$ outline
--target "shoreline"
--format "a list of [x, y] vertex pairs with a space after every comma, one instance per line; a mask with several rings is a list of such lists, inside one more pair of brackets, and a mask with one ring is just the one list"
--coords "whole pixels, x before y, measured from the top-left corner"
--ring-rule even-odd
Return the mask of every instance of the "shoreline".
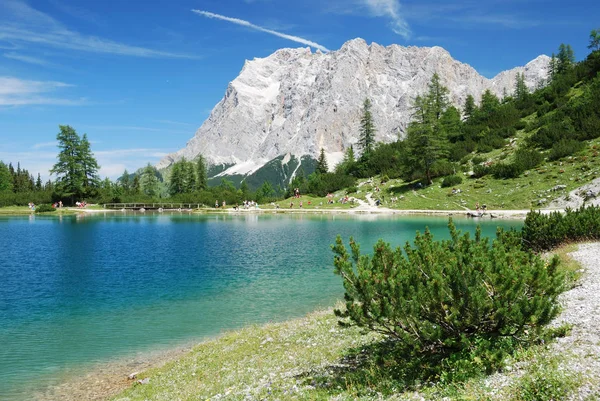
[[[183, 213], [217, 215], [275, 214], [312, 214], [317, 215], [332, 214], [365, 215], [371, 214], [384, 216], [389, 215], [411, 216], [412, 215], [435, 216], [453, 216], [470, 217], [478, 219], [503, 218], [520, 219], [524, 219], [530, 211], [538, 211], [544, 214], [549, 214], [555, 212], [559, 212], [564, 213], [564, 209], [503, 209], [487, 210], [480, 216], [470, 216], [477, 211], [471, 210], [416, 209], [394, 209], [386, 208], [357, 206], [359, 207], [348, 209], [338, 209], [334, 208], [326, 209], [277, 209], [273, 208], [245, 209], [234, 210], [232, 207], [225, 210], [205, 209], [182, 210], [172, 209], [165, 210], [164, 213]], [[36, 214], [42, 216], [59, 216], [83, 214], [116, 213], [124, 213], [120, 210], [114, 209], [87, 209], [65, 208], [63, 212]], [[33, 212], [29, 211], [14, 211], [3, 213], [0, 208], [0, 216], [26, 216], [37, 215]], [[142, 212], [131, 210], [131, 212], [142, 214]]]
[[[332, 315], [333, 306], [323, 309], [318, 309], [303, 316], [278, 322], [272, 322], [225, 332], [220, 335], [194, 339], [185, 344], [160, 350], [141, 351], [136, 354], [111, 361], [90, 366], [83, 372], [71, 372], [67, 380], [36, 394], [36, 399], [40, 401], [59, 399], [67, 401], [84, 400], [106, 400], [123, 393], [128, 388], [137, 387], [136, 380], [151, 376], [152, 385], [161, 376], [167, 374], [161, 368], [168, 364], [172, 368], [179, 365], [186, 366], [185, 359], [190, 357], [202, 347], [219, 346], [222, 339], [241, 335], [245, 338], [245, 333], [251, 330], [259, 330], [261, 335], [271, 335], [274, 327], [291, 327], [292, 331], [304, 331], [308, 321]], [[574, 355], [579, 355], [577, 359], [567, 359], [562, 363], [571, 370], [583, 372], [598, 368], [598, 360], [588, 355], [591, 349], [598, 349], [597, 336], [600, 332], [589, 318], [589, 307], [598, 308], [600, 298], [589, 299], [593, 293], [597, 293], [600, 277], [598, 253], [600, 243], [580, 243], [576, 251], [568, 251], [582, 266], [585, 272], [580, 284], [562, 294], [560, 300], [565, 309], [550, 325], [551, 327], [565, 323], [574, 324], [573, 331], [565, 337], [558, 339], [548, 345], [549, 355], [563, 355], [564, 348]], [[499, 396], [527, 370], [527, 363], [535, 363], [535, 360], [516, 364], [515, 369], [496, 373], [484, 379], [488, 385], [497, 386]], [[598, 382], [587, 380], [581, 386], [580, 391], [585, 394], [598, 389]], [[302, 368], [292, 368], [293, 373], [301, 372], [306, 367], [301, 359], [291, 364]], [[140, 372], [135, 379], [128, 379], [129, 374]], [[273, 340], [268, 338], [260, 343], [261, 347]], [[190, 372], [178, 370], [179, 374]], [[592, 375], [596, 381], [599, 374]]]

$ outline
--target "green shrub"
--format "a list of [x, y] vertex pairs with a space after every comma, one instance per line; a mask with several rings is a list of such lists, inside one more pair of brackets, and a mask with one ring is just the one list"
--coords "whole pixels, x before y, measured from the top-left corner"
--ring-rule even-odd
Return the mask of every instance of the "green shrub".
[[564, 243], [569, 242], [588, 240], [600, 240], [600, 207], [591, 206], [586, 208], [582, 207], [576, 210], [567, 209], [565, 213], [555, 212], [545, 215], [538, 211], [532, 211], [527, 214], [522, 232], [524, 245], [529, 248], [535, 251], [543, 251], [552, 249]]
[[486, 175], [490, 172], [490, 168], [486, 166], [482, 165], [475, 165], [473, 169], [473, 177], [478, 178], [480, 178]]
[[49, 204], [40, 204], [42, 205], [37, 205], [35, 209], [35, 213], [41, 213], [54, 212], [56, 209]]
[[358, 187], [356, 186], [350, 186], [352, 187], [348, 187], [346, 191], [347, 194], [357, 193], [358, 191]]
[[487, 159], [481, 156], [474, 156], [472, 159], [472, 163], [475, 165], [483, 163]]
[[553, 161], [558, 160], [562, 158], [576, 153], [580, 151], [585, 147], [584, 143], [571, 139], [563, 139], [553, 145], [548, 156], [549, 160]]
[[455, 186], [461, 184], [463, 181], [462, 177], [456, 175], [452, 175], [444, 178], [441, 185], [442, 188]]
[[[496, 345], [505, 341], [527, 343], [539, 337], [542, 326], [558, 314], [557, 297], [564, 287], [564, 275], [558, 267], [559, 261], [556, 256], [547, 264], [538, 256], [522, 249], [516, 235], [499, 231], [496, 240], [482, 239], [479, 227], [473, 240], [469, 234], [460, 234], [450, 219], [449, 225], [451, 240], [435, 241], [427, 228], [424, 234], [417, 233], [413, 247], [408, 243], [402, 248], [391, 249], [390, 245], [380, 240], [374, 247], [374, 256], [361, 255], [359, 246], [351, 237], [349, 254], [339, 235], [333, 248], [335, 271], [344, 280], [346, 311], [335, 310], [342, 326], [357, 326], [381, 333], [397, 343], [406, 357], [430, 354], [452, 358], [470, 354], [486, 369], [496, 368], [502, 359], [505, 347]], [[442, 367], [428, 366], [435, 371]]]
[[524, 171], [532, 169], [536, 167], [541, 164], [544, 158], [542, 154], [538, 151], [534, 149], [518, 149], [515, 153], [515, 159], [514, 163], [520, 167]]
[[522, 167], [514, 163], [498, 163], [491, 167], [490, 171], [494, 176], [495, 178], [500, 179], [505, 179], [516, 178], [524, 171]]

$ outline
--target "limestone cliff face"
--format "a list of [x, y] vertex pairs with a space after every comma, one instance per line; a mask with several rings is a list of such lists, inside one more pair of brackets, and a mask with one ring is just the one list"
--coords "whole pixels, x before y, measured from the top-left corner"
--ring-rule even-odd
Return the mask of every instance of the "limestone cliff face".
[[358, 141], [362, 103], [367, 96], [373, 104], [372, 110], [377, 132], [375, 140], [389, 142], [403, 136], [411, 117], [412, 100], [418, 95], [425, 93], [432, 75], [437, 72], [443, 84], [449, 89], [452, 103], [460, 107], [470, 93], [477, 101], [487, 88], [499, 96], [513, 93], [517, 74], [523, 72], [528, 86], [532, 88], [547, 77], [549, 57], [540, 56], [525, 66], [502, 72], [492, 79], [483, 77], [469, 65], [454, 60], [447, 51], [439, 47], [413, 47], [369, 45], [362, 39], [354, 39], [344, 44], [340, 50], [324, 54], [320, 52], [312, 53], [309, 48], [279, 50], [268, 57], [246, 62], [239, 76], [230, 83], [222, 100], [215, 106], [210, 115], [183, 149], [167, 156], [157, 165], [162, 169], [181, 158], [192, 159], [201, 153], [212, 165], [224, 164], [231, 167], [221, 175], [246, 174], [251, 173], [269, 161], [283, 155], [318, 157], [319, 149], [324, 148], [331, 166], [340, 160], [345, 150]]

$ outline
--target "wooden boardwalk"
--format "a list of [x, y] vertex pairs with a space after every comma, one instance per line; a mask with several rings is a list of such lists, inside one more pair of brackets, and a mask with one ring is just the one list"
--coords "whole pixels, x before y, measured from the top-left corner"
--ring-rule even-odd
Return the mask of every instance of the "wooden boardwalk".
[[105, 209], [128, 210], [184, 210], [195, 209], [199, 208], [204, 205], [198, 203], [107, 203], [103, 205]]

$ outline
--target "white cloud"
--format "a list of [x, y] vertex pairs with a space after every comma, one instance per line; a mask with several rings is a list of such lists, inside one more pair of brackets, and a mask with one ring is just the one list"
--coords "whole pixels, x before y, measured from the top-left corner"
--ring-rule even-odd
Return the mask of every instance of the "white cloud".
[[269, 29], [253, 24], [248, 21], [236, 18], [229, 17], [205, 11], [193, 9], [191, 11], [197, 14], [205, 17], [217, 19], [229, 22], [266, 33], [309, 46], [322, 51], [326, 52], [330, 51], [326, 47], [312, 41], [296, 36], [286, 34], [273, 30]]
[[0, 40], [18, 44], [33, 44], [71, 50], [141, 57], [186, 58], [198, 58], [194, 56], [163, 51], [125, 44], [94, 36], [86, 35], [68, 29], [52, 17], [31, 7], [24, 2], [17, 0], [3, 0], [0, 5]]
[[58, 143], [57, 141], [53, 141], [51, 142], [47, 142], [34, 144], [31, 149], [36, 149], [34, 150], [50, 147], [57, 147]]
[[44, 81], [22, 80], [18, 78], [5, 76], [0, 76], [0, 106], [42, 105], [79, 105], [85, 103], [86, 99], [65, 99], [45, 96], [44, 94], [60, 89], [71, 87], [72, 85], [60, 82], [50, 81]]
[[401, 6], [399, 0], [359, 0], [369, 11], [374, 17], [386, 17], [391, 20], [390, 24], [393, 31], [407, 40], [410, 36], [411, 32], [409, 26], [401, 12]]
[[47, 66], [51, 64], [45, 60], [38, 58], [21, 54], [13, 52], [9, 52], [11, 53], [4, 53], [3, 56], [10, 59], [21, 61], [26, 63], [44, 66]]

